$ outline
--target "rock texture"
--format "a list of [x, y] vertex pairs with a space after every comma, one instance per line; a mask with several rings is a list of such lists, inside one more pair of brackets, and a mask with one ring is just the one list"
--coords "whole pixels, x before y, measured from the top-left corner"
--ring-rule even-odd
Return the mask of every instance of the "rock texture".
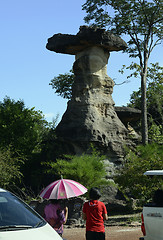
[[61, 33], [53, 35], [53, 37], [49, 38], [46, 46], [48, 50], [53, 51], [58, 53], [62, 53], [75, 55], [80, 52], [89, 47], [95, 46], [104, 48], [108, 51], [118, 51], [123, 50], [128, 47], [127, 46], [126, 42], [124, 41], [119, 37], [112, 34], [108, 31], [105, 31], [105, 29], [96, 28], [92, 28], [85, 26], [81, 26], [79, 31], [76, 35], [62, 34]]
[[90, 143], [92, 143], [106, 154], [112, 162], [121, 163], [124, 155], [123, 147], [127, 142], [128, 134], [128, 130], [118, 117], [114, 108], [114, 102], [112, 98], [112, 95], [114, 83], [112, 79], [107, 75], [107, 65], [109, 56], [111, 51], [119, 51], [125, 49], [127, 46], [125, 42], [120, 38], [103, 29], [93, 28], [82, 26], [76, 35], [58, 34], [54, 35], [52, 38], [48, 39], [47, 49], [58, 53], [73, 54], [75, 55], [75, 61], [73, 67], [75, 79], [72, 89], [72, 98], [68, 103], [67, 109], [56, 129], [57, 136], [63, 143], [64, 149], [69, 149], [71, 153], [80, 154], [84, 152], [89, 152], [90, 148]]

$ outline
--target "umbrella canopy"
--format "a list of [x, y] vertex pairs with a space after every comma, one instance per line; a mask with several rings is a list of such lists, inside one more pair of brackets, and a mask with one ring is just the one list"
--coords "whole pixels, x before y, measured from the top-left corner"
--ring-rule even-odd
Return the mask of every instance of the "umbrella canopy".
[[76, 197], [83, 194], [87, 192], [87, 188], [84, 187], [84, 186], [77, 182], [73, 180], [65, 179], [61, 179], [56, 181], [55, 181], [50, 184], [40, 193], [40, 197], [47, 199], [65, 199], [73, 197]]

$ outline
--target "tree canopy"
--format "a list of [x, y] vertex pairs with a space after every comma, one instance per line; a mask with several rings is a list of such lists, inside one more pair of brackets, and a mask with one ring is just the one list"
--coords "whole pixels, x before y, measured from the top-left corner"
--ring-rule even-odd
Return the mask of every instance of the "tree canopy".
[[72, 85], [74, 81], [74, 75], [72, 71], [71, 69], [69, 73], [61, 74], [59, 74], [59, 76], [53, 78], [50, 83], [49, 85], [53, 86], [52, 87], [52, 89], [55, 89], [55, 93], [62, 97], [67, 99], [71, 99], [72, 95]]
[[162, 0], [153, 0], [149, 1], [141, 0], [109, 0], [105, 1], [101, 0], [86, 0], [86, 3], [82, 5], [84, 10], [86, 11], [87, 15], [84, 19], [87, 23], [92, 23], [92, 25], [106, 28], [115, 34], [122, 35], [122, 36], [127, 35], [129, 38], [128, 43], [128, 47], [126, 50], [129, 54], [130, 57], [139, 57], [141, 68], [143, 65], [143, 58], [146, 56], [142, 56], [145, 50], [146, 52], [148, 59], [152, 51], [155, 46], [161, 43], [163, 31], [162, 26], [163, 19], [163, 15]]
[[[0, 104], [0, 163], [1, 167], [0, 168], [1, 182], [5, 187], [9, 185], [15, 185], [16, 182], [18, 187], [24, 184], [33, 187], [36, 185], [38, 187], [43, 177], [43, 174], [40, 174], [40, 168], [42, 144], [43, 139], [47, 133], [50, 129], [49, 125], [45, 120], [43, 115], [41, 111], [37, 111], [33, 108], [29, 109], [25, 106], [24, 102], [21, 100], [16, 101], [6, 97]], [[37, 181], [32, 181], [37, 179]], [[21, 182], [17, 180], [22, 180]]]
[[[159, 64], [158, 63], [152, 64], [151, 62], [151, 67], [148, 67], [147, 80], [147, 100], [148, 118], [149, 122], [151, 117], [153, 121], [154, 121], [156, 125], [161, 125], [163, 121], [163, 108], [162, 110], [163, 102], [163, 67], [159, 66]], [[136, 108], [141, 109], [141, 89], [137, 90], [139, 91], [134, 91], [131, 95], [130, 102], [128, 105], [128, 107], [132, 107]], [[139, 65], [138, 67], [138, 72], [139, 70]]]
[[14, 150], [12, 151], [16, 151], [24, 155], [28, 155], [32, 153], [34, 151], [38, 151], [39, 149], [39, 144], [47, 123], [44, 119], [42, 113], [34, 110], [34, 108], [29, 109], [25, 107], [24, 101], [20, 100], [16, 101], [12, 100], [8, 97], [6, 97], [3, 102], [0, 102], [0, 147], [3, 148], [9, 146]]

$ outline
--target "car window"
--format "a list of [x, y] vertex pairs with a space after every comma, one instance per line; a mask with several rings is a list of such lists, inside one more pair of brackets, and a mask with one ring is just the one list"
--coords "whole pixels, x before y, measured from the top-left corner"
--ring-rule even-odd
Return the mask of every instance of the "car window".
[[47, 224], [46, 223], [42, 218], [27, 205], [25, 203], [15, 196], [8, 192], [0, 192], [0, 226], [22, 226], [37, 227], [43, 225]]

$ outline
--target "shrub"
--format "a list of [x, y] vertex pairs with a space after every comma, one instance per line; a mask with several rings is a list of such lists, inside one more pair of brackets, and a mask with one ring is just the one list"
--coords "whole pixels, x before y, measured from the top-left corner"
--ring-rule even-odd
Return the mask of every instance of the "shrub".
[[105, 156], [100, 156], [98, 153], [94, 152], [90, 155], [86, 154], [82, 154], [81, 156], [73, 156], [65, 155], [65, 159], [58, 159], [54, 162], [44, 163], [49, 169], [45, 171], [51, 174], [55, 174], [56, 176], [56, 172], [59, 178], [62, 174], [63, 178], [72, 179], [82, 184], [87, 188], [89, 189], [94, 186], [99, 186], [107, 183], [106, 179], [105, 178], [106, 174], [104, 165], [103, 161], [105, 158]]
[[151, 178], [144, 175], [143, 175], [145, 171], [149, 170], [153, 170], [162, 169], [162, 163], [163, 155], [162, 146], [161, 146], [157, 144], [149, 144], [145, 146], [137, 146], [134, 152], [130, 150], [127, 155], [126, 160], [126, 161], [123, 167], [119, 172], [119, 173], [115, 178], [115, 182], [119, 184], [120, 190], [130, 197], [134, 197], [132, 198], [139, 199], [138, 204], [141, 205], [152, 197], [153, 192], [157, 189], [162, 187], [163, 182], [161, 178], [156, 176], [156, 177]]

